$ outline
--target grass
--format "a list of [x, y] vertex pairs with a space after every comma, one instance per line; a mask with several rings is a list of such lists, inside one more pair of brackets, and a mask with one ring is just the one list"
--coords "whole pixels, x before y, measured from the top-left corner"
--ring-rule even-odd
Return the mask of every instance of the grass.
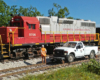
[[92, 72], [93, 71], [88, 71], [87, 68], [88, 65], [84, 64], [86, 65], [82, 65], [77, 67], [69, 67], [57, 70], [58, 71], [52, 71], [48, 72], [49, 74], [46, 73], [46, 72], [42, 74], [36, 76], [34, 75], [28, 75], [18, 80], [100, 80], [100, 75]]

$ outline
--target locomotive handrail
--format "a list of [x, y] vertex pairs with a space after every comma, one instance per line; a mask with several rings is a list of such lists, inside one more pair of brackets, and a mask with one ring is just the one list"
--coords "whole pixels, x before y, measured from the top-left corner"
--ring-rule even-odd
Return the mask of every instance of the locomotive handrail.
[[91, 40], [91, 33], [90, 35], [90, 42]]
[[3, 49], [2, 38], [0, 34], [0, 38], [1, 50], [1, 54], [3, 54]]
[[96, 39], [96, 33], [93, 35], [95, 35], [94, 42]]
[[[42, 31], [42, 29], [39, 29], [43, 32], [53, 32], [51, 33], [56, 32], [66, 32], [64, 31]], [[68, 32], [74, 32], [72, 31], [65, 31]], [[80, 31], [73, 31], [76, 32], [80, 32]], [[85, 32], [86, 31], [82, 31], [81, 32]]]
[[75, 36], [73, 31], [73, 36], [75, 42]]
[[97, 33], [98, 35], [98, 41], [99, 39], [99, 33]]
[[13, 35], [12, 39], [12, 43], [14, 47], [14, 32], [12, 32], [12, 37]]
[[87, 41], [86, 38], [86, 32], [84, 33], [85, 35], [85, 41]]
[[8, 52], [9, 50], [9, 57], [10, 55], [10, 38], [9, 33], [11, 32], [8, 33], [9, 41], [9, 47]]
[[80, 31], [79, 34], [79, 41], [81, 41]]
[[53, 31], [53, 41], [55, 44], [55, 36]]
[[[89, 34], [89, 38], [91, 39], [88, 39], [91, 41], [94, 34], [94, 40], [94, 41], [98, 41], [99, 40], [99, 36], [97, 32], [96, 34], [93, 33], [91, 34]], [[42, 32], [52, 32], [53, 34], [53, 38], [55, 43], [55, 37], [54, 32], [60, 32], [61, 40], [62, 43], [62, 34], [61, 33], [66, 31], [43, 31], [41, 30], [43, 29], [39, 28]], [[74, 33], [77, 32], [79, 32], [79, 39], [81, 42], [81, 35], [79, 31], [73, 31], [75, 32], [72, 31], [67, 31], [67, 41], [69, 41], [68, 32], [73, 32], [73, 36], [75, 42], [75, 34]], [[85, 32], [82, 34], [85, 34], [85, 39], [86, 43], [88, 41], [87, 38], [86, 40], [87, 36], [86, 32], [82, 31], [80, 32]], [[46, 38], [45, 39], [45, 44], [46, 42]], [[96, 39], [96, 35], [98, 36]], [[46, 37], [46, 33], [45, 36]]]
[[94, 42], [95, 40], [95, 33], [94, 35]]
[[67, 41], [69, 41], [68, 32], [67, 33]]
[[46, 31], [45, 33], [45, 44], [46, 42]]
[[60, 31], [61, 39], [61, 43], [62, 41], [62, 35]]
[[95, 40], [93, 41], [99, 41], [99, 33], [96, 33], [95, 36]]

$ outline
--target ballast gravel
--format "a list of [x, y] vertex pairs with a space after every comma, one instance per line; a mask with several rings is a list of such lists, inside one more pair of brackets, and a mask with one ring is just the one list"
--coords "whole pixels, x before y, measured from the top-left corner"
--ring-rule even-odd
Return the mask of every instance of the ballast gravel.
[[[14, 62], [10, 61], [6, 63], [7, 62], [1, 63], [0, 64], [0, 70], [6, 69], [19, 67], [24, 66], [35, 64], [42, 63], [41, 60], [42, 62], [42, 58], [41, 57], [32, 59], [28, 60], [18, 61], [12, 61]], [[50, 61], [48, 56], [47, 58], [46, 56], [47, 62]]]

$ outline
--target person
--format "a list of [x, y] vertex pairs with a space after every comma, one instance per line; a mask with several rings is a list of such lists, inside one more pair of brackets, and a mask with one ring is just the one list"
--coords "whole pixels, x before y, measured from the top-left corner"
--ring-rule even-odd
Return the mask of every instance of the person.
[[[41, 51], [42, 63], [46, 63], [46, 55], [47, 51], [45, 47], [44, 49], [44, 45], [42, 45]], [[43, 59], [44, 59], [44, 60], [43, 61]]]

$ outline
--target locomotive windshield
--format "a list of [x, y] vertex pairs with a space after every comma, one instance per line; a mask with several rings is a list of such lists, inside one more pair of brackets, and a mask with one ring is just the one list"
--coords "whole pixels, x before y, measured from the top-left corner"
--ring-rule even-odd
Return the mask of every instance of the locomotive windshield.
[[13, 23], [13, 26], [17, 26], [20, 27], [20, 23], [18, 21], [17, 23]]
[[10, 24], [12, 26], [23, 27], [23, 23], [18, 22], [15, 22]]

